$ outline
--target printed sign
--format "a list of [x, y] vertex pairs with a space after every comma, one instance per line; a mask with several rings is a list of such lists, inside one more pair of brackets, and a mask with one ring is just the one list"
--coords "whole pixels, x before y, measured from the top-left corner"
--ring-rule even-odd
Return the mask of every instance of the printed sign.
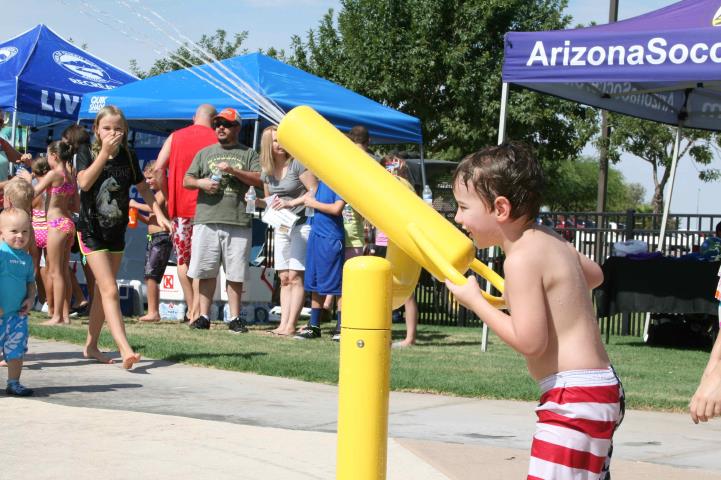
[[0, 48], [0, 64], [4, 63], [8, 61], [12, 58], [18, 53], [18, 49], [14, 47], [10, 46], [6, 47], [4, 47]]
[[74, 74], [74, 77], [68, 77], [68, 80], [76, 84], [101, 89], [113, 89], [119, 82], [114, 81], [104, 69], [92, 61], [78, 54], [61, 50], [53, 52], [53, 60], [66, 70]]

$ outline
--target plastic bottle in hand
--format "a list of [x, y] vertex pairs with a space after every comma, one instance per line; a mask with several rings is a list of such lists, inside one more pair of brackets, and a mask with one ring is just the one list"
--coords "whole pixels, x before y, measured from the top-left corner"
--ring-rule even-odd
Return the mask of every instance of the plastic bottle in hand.
[[425, 185], [422, 192], [422, 197], [424, 201], [425, 202], [430, 206], [432, 206], [433, 199], [433, 195], [431, 190], [429, 186]]
[[222, 175], [218, 170], [214, 170], [211, 172], [211, 176], [210, 179], [215, 182], [220, 182]]
[[257, 198], [255, 188], [251, 186], [245, 196], [246, 206], [246, 213], [250, 214], [254, 214], [256, 210], [256, 200]]
[[137, 216], [138, 214], [137, 210], [134, 206], [129, 208], [128, 219], [128, 227], [132, 229], [136, 228], [138, 224]]

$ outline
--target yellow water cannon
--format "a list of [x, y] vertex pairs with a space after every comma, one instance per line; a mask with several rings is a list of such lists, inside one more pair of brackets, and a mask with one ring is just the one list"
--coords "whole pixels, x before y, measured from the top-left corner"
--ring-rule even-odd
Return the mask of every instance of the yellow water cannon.
[[[387, 257], [393, 267], [393, 308], [400, 306], [412, 293], [418, 280], [421, 266], [442, 282], [446, 278], [459, 285], [466, 283], [464, 274], [469, 268], [487, 279], [497, 289], [503, 293], [504, 283], [501, 277], [475, 257], [475, 249], [471, 240], [430, 206], [399, 182], [380, 165], [313, 109], [306, 106], [299, 106], [290, 111], [279, 124], [277, 135], [280, 144], [370, 222], [389, 237]], [[486, 299], [499, 309], [505, 304], [503, 299], [483, 292]]]

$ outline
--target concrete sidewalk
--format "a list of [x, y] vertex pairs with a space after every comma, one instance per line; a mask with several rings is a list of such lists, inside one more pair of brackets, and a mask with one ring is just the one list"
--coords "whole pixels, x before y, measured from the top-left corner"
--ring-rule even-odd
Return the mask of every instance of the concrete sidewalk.
[[[63, 343], [32, 340], [22, 381], [38, 392], [33, 399], [0, 398], [0, 421], [7, 441], [0, 453], [3, 477], [12, 478], [15, 474], [34, 479], [56, 478], [217, 479], [334, 479], [337, 388], [333, 386], [145, 360], [132, 372], [83, 360], [79, 346]], [[393, 392], [390, 400], [388, 479], [426, 479], [525, 478], [530, 440], [534, 426], [533, 403], [496, 401]], [[721, 422], [694, 426], [687, 415], [636, 411], [629, 411], [616, 439], [613, 467], [614, 479], [721, 479]]]

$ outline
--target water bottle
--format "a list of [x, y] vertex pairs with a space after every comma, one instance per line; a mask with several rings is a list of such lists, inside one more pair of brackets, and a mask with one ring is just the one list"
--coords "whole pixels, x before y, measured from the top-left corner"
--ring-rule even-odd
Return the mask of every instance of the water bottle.
[[222, 177], [222, 175], [218, 170], [214, 170], [211, 172], [211, 176], [210, 179], [215, 182], [218, 183], [219, 183]]
[[256, 210], [256, 198], [257, 200], [255, 188], [251, 186], [245, 196], [246, 206], [246, 214], [254, 214]]
[[430, 206], [432, 206], [433, 199], [433, 195], [431, 190], [429, 186], [425, 185], [423, 189], [422, 194], [423, 201], [427, 203]]
[[128, 218], [129, 216], [128, 227], [132, 229], [138, 228], [137, 227], [138, 223], [138, 219], [137, 218], [138, 212], [136, 208], [134, 207], [130, 207], [129, 209]]
[[351, 223], [353, 222], [354, 214], [353, 208], [349, 205], [351, 204], [346, 203], [343, 209], [342, 215], [343, 217], [344, 223]]

